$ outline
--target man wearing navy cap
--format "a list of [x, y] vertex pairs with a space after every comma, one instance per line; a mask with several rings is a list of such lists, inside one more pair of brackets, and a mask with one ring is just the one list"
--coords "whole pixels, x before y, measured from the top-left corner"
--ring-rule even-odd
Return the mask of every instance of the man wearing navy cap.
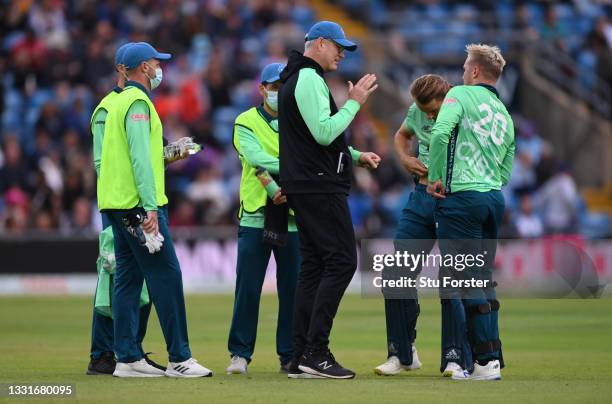
[[293, 211], [289, 210], [285, 197], [278, 191], [270, 198], [256, 175], [258, 167], [265, 170], [275, 178], [279, 171], [278, 150], [279, 145], [278, 128], [278, 92], [280, 85], [280, 73], [285, 66], [280, 63], [272, 63], [262, 70], [259, 88], [263, 103], [240, 114], [235, 120], [233, 142], [242, 164], [242, 174], [240, 186], [240, 201], [238, 243], [237, 274], [233, 315], [228, 342], [228, 349], [231, 355], [231, 362], [227, 370], [228, 374], [247, 373], [247, 364], [251, 361], [256, 339], [260, 297], [268, 263], [273, 251], [276, 264], [276, 274], [279, 302], [276, 345], [280, 363], [280, 371], [286, 373], [293, 355], [291, 335], [295, 292], [299, 269], [299, 243]]
[[[113, 374], [116, 364], [113, 348], [113, 320], [107, 313], [103, 313], [95, 307], [93, 312], [92, 327], [91, 359], [87, 371], [87, 375], [96, 375]], [[125, 70], [123, 58], [127, 48], [134, 43], [129, 42], [118, 48], [115, 55], [115, 68], [118, 73], [117, 84], [111, 92], [105, 96], [95, 109], [91, 119], [91, 132], [93, 136], [93, 146], [94, 165], [97, 176], [99, 176], [106, 117], [109, 110], [113, 108], [115, 99], [125, 86]], [[137, 335], [137, 344], [145, 359], [152, 366], [164, 369], [148, 358], [141, 346], [146, 333], [146, 329], [152, 303], [149, 301], [140, 308]], [[96, 302], [100, 294], [109, 294], [112, 287], [113, 276], [102, 269], [99, 273], [98, 286], [110, 284], [107, 288], [100, 287], [96, 288]], [[107, 229], [111, 224], [107, 214], [101, 213], [103, 229]], [[109, 295], [99, 300], [110, 301]]]
[[294, 357], [289, 374], [290, 379], [316, 376], [339, 379], [353, 378], [355, 373], [342, 367], [328, 349], [330, 331], [341, 299], [355, 272], [357, 263], [355, 236], [347, 200], [351, 184], [351, 163], [376, 169], [381, 158], [373, 153], [361, 153], [347, 146], [344, 132], [368, 97], [377, 88], [375, 75], [367, 74], [354, 85], [349, 81], [348, 101], [338, 109], [323, 77], [324, 72], [336, 71], [345, 51], [354, 51], [358, 46], [346, 38], [341, 27], [334, 22], [322, 21], [314, 25], [307, 34], [304, 54], [292, 50], [286, 69], [281, 74], [281, 88], [279, 98], [280, 166], [280, 184], [296, 216], [302, 262], [296, 295], [293, 331]]
[[[113, 231], [116, 262], [115, 284], [113, 294], [113, 306], [115, 349], [117, 364], [113, 374], [118, 377], [199, 377], [212, 376], [212, 372], [199, 364], [191, 355], [188, 338], [181, 270], [173, 246], [168, 226], [164, 176], [163, 128], [160, 119], [150, 98], [150, 92], [161, 83], [163, 76], [159, 61], [170, 59], [170, 54], [157, 52], [150, 44], [139, 42], [127, 48], [124, 55], [126, 87], [117, 97], [116, 105], [107, 116], [97, 194], [99, 209], [109, 215]], [[137, 346], [134, 326], [137, 322], [139, 301], [143, 280], [147, 282], [151, 298], [155, 305], [169, 354], [169, 362], [165, 372], [148, 364]]]

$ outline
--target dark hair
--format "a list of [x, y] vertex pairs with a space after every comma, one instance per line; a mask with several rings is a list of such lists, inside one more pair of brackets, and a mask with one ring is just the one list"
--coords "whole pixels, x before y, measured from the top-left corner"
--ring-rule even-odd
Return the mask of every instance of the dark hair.
[[436, 99], [443, 99], [451, 87], [451, 84], [442, 77], [434, 74], [427, 74], [416, 79], [412, 84], [410, 88], [410, 92], [413, 98], [421, 104], [425, 105]]

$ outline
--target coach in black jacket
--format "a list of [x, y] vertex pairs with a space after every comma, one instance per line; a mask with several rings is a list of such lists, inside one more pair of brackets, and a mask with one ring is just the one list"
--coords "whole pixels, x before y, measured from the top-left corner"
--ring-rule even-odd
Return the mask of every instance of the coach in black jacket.
[[346, 38], [340, 26], [334, 22], [323, 21], [314, 25], [307, 34], [304, 56], [295, 50], [291, 52], [287, 66], [281, 74], [282, 86], [279, 95], [279, 109], [280, 179], [281, 187], [295, 213], [301, 247], [302, 263], [296, 295], [293, 330], [294, 356], [289, 378], [353, 378], [356, 374], [337, 363], [328, 348], [330, 330], [342, 296], [354, 274], [357, 263], [355, 237], [347, 199], [350, 188], [352, 163], [373, 168], [378, 166], [380, 159], [375, 153], [361, 153], [347, 146], [344, 132], [370, 94], [377, 88], [374, 74], [367, 74], [355, 85], [349, 82], [349, 100], [338, 109], [323, 78], [324, 72], [335, 71], [346, 50], [353, 51], [357, 46]]

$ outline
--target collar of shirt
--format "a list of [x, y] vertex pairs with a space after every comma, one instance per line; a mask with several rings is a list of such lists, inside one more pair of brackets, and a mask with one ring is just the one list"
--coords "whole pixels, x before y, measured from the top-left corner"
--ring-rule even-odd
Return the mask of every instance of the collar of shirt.
[[116, 92], [117, 93], [121, 93], [123, 89], [121, 87], [117, 86], [115, 86], [112, 91]]
[[265, 111], [265, 110], [262, 103], [261, 105], [258, 106], [257, 109], [260, 114], [267, 122], [269, 124], [274, 120], [278, 119], [274, 117]]
[[500, 98], [499, 95], [499, 94], [495, 87], [492, 86], [488, 84], [482, 83], [478, 83], [477, 86], [480, 86], [485, 88], [495, 94], [498, 99]]
[[140, 83], [139, 83], [135, 81], [129, 80], [125, 83], [125, 87], [131, 86], [136, 87], [145, 93], [150, 100], [151, 96], [150, 98], [150, 92]]

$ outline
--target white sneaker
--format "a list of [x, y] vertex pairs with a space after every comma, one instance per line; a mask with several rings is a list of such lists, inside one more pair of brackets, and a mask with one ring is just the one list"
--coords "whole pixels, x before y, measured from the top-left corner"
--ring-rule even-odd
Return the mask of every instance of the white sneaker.
[[246, 374], [247, 372], [247, 362], [245, 358], [240, 357], [236, 355], [235, 355], [231, 357], [231, 362], [227, 369], [227, 374]]
[[406, 370], [416, 370], [421, 368], [422, 364], [419, 359], [417, 350], [416, 349], [414, 345], [412, 347], [412, 355], [413, 359], [412, 364], [404, 368]]
[[464, 371], [462, 367], [458, 364], [455, 362], [448, 362], [442, 374], [443, 377], [451, 377], [457, 373], [457, 377], [461, 377], [463, 375]]
[[393, 356], [389, 357], [387, 361], [374, 369], [375, 374], [388, 376], [389, 375], [396, 375], [400, 373], [402, 369], [407, 371], [420, 369], [422, 365], [418, 357], [418, 354], [415, 347], [413, 345], [412, 349], [413, 357], [413, 361], [411, 365], [407, 366], [401, 364], [397, 356]]
[[375, 374], [386, 376], [391, 375], [395, 375], [400, 373], [402, 369], [398, 356], [390, 356], [386, 362], [378, 366], [374, 370]]
[[464, 370], [463, 375], [453, 374], [452, 379], [455, 380], [501, 380], [501, 373], [499, 360], [491, 360], [486, 365], [482, 366], [477, 363], [474, 364], [474, 370], [471, 374]]
[[165, 372], [152, 366], [148, 364], [144, 358], [141, 360], [129, 363], [124, 363], [118, 362], [113, 373], [113, 376], [118, 377], [161, 377], [165, 375]]
[[198, 363], [193, 357], [187, 360], [179, 363], [169, 362], [167, 368], [165, 372], [166, 376], [172, 377], [183, 378], [209, 377], [213, 376], [213, 372]]

